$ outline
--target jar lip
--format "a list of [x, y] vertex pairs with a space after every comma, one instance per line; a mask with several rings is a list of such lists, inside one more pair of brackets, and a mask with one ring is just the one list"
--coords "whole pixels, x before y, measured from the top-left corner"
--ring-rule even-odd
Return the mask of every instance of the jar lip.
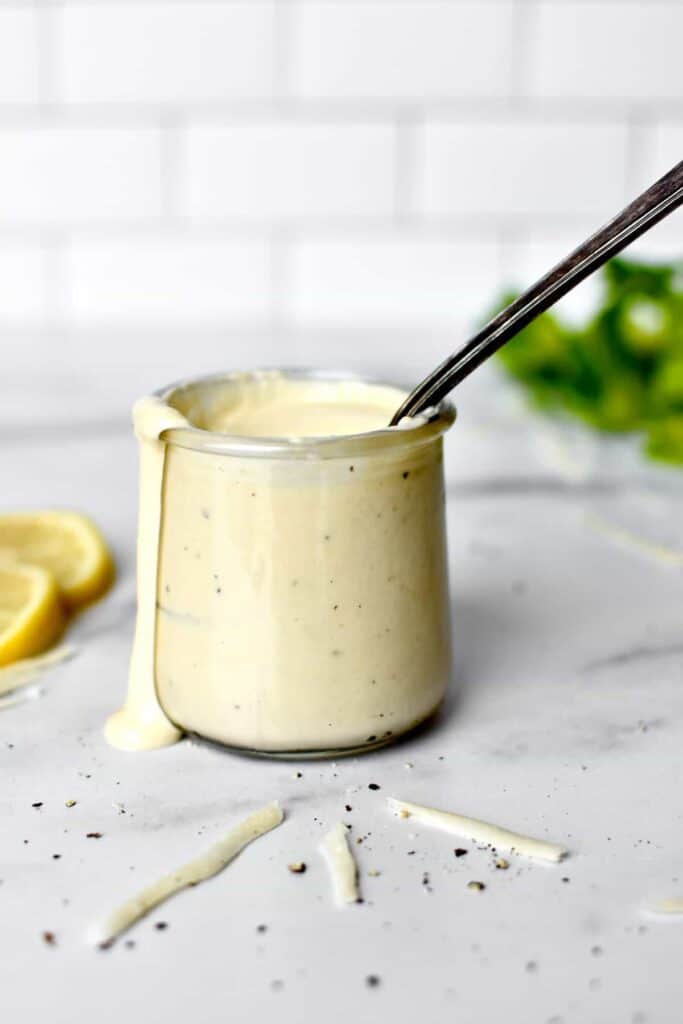
[[[159, 438], [168, 444], [205, 453], [231, 456], [292, 459], [335, 458], [367, 454], [378, 451], [417, 446], [430, 442], [450, 428], [457, 416], [455, 405], [444, 399], [419, 426], [404, 428], [388, 427], [357, 434], [299, 438], [267, 437], [253, 437], [209, 431], [193, 425], [166, 428]], [[297, 381], [352, 382], [409, 390], [404, 386], [376, 377], [348, 370], [323, 370], [305, 367], [274, 367], [244, 371], [228, 371], [180, 380], [154, 392], [155, 396], [167, 405], [171, 397], [182, 391], [231, 380], [261, 379], [276, 375]]]

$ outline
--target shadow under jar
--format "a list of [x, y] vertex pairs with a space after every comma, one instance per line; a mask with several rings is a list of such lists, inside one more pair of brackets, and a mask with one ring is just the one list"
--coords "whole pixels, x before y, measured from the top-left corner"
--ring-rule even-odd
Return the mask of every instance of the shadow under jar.
[[[445, 402], [430, 420], [417, 425], [335, 437], [278, 439], [230, 436], [204, 430], [169, 429], [164, 435], [166, 450], [157, 590], [155, 679], [158, 700], [169, 719], [183, 730], [243, 751], [282, 756], [333, 755], [378, 747], [411, 729], [434, 713], [445, 693], [451, 672], [451, 652], [442, 447], [444, 431], [454, 422], [454, 408]], [[212, 406], [206, 389], [218, 388], [225, 402], [226, 378], [183, 385], [162, 396], [192, 422], [199, 387], [204, 408]], [[283, 376], [316, 386], [335, 384], [334, 378], [300, 372]], [[248, 401], [250, 382], [259, 387], [258, 375], [235, 376], [240, 401]]]

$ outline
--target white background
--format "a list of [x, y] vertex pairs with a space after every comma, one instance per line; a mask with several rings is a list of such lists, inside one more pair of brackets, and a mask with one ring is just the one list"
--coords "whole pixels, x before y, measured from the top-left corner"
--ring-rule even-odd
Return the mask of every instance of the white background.
[[[683, 31], [683, 5], [675, 1], [495, 0], [296, 2], [44, 0], [3, 0], [0, 4], [0, 329], [3, 349], [2, 422], [41, 416], [26, 400], [47, 376], [63, 378], [64, 416], [123, 416], [132, 397], [181, 374], [245, 365], [282, 363], [347, 364], [414, 378], [455, 346], [505, 284], [526, 283], [677, 160], [683, 149], [683, 81], [679, 49]], [[681, 255], [681, 221], [675, 217], [638, 245], [638, 252], [652, 257]]]

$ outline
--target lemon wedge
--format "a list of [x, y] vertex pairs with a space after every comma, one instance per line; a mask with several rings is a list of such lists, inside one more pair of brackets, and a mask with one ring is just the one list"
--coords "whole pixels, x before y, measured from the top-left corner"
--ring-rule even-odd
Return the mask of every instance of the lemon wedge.
[[16, 563], [0, 565], [0, 666], [39, 654], [56, 641], [65, 626], [65, 616], [59, 590], [54, 576], [43, 568]]
[[114, 576], [114, 564], [107, 545], [97, 527], [83, 515], [67, 510], [49, 510], [47, 511], [0, 515], [0, 566], [10, 566], [14, 563], [39, 567], [53, 576], [66, 608], [73, 611], [97, 599], [109, 588]]

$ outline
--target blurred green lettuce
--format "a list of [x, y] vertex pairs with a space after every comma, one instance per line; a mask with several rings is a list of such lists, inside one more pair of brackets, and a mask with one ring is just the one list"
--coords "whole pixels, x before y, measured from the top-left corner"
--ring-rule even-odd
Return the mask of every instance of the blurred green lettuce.
[[[511, 376], [521, 382], [536, 407], [550, 411], [566, 411], [601, 431], [644, 434], [645, 451], [653, 458], [683, 466], [683, 265], [650, 265], [615, 258], [603, 268], [604, 298], [597, 312], [581, 327], [570, 326], [554, 313], [544, 313], [501, 349], [498, 358]], [[501, 308], [516, 296], [507, 293], [496, 308]]]

